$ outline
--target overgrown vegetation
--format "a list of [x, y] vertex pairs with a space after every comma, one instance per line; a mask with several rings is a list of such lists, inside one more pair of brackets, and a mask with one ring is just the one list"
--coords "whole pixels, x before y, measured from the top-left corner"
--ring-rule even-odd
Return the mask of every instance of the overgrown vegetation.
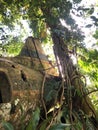
[[[95, 21], [91, 24], [87, 24], [86, 27], [90, 28], [92, 26], [98, 26], [98, 19], [93, 15], [94, 11], [94, 6], [89, 7], [81, 6], [80, 4], [82, 0], [75, 0], [71, 1], [63, 0], [41, 0], [43, 1], [36, 0], [30, 1], [32, 0], [27, 0], [23, 1], [23, 0], [18, 1], [14, 0], [10, 0], [8, 1], [2, 0], [0, 4], [0, 19], [2, 27], [0, 28], [1, 32], [1, 39], [3, 47], [1, 47], [8, 51], [9, 54], [14, 53], [15, 55], [19, 52], [22, 45], [20, 41], [21, 41], [21, 37], [16, 37], [17, 40], [9, 39], [10, 35], [3, 30], [3, 26], [8, 26], [9, 30], [12, 32], [14, 28], [17, 23], [21, 25], [21, 19], [29, 20], [29, 25], [32, 30], [32, 36], [39, 38], [44, 44], [52, 40], [54, 47], [54, 52], [56, 60], [56, 63], [58, 67], [61, 80], [60, 85], [57, 81], [54, 86], [59, 86], [59, 90], [55, 91], [50, 89], [48, 94], [46, 99], [48, 103], [48, 107], [44, 101], [43, 105], [43, 109], [37, 108], [32, 114], [30, 119], [28, 123], [24, 129], [29, 130], [66, 130], [94, 130], [98, 130], [98, 113], [95, 111], [98, 111], [98, 103], [97, 99], [98, 89], [98, 69], [97, 60], [98, 62], [97, 53], [98, 55], [97, 46], [97, 42], [95, 49], [89, 49], [85, 47], [84, 40], [85, 36], [83, 32], [76, 22], [76, 20], [72, 17], [75, 16], [84, 18], [88, 17]], [[4, 127], [9, 130], [14, 129], [9, 123], [3, 123]], [[74, 56], [77, 61], [76, 67], [73, 63], [70, 56]], [[52, 108], [49, 107], [52, 98], [53, 102], [54, 100]], [[98, 39], [98, 33], [96, 30], [95, 38]], [[91, 99], [92, 97], [92, 104], [88, 95], [90, 95], [92, 94]], [[66, 26], [61, 25], [63, 20], [66, 24]], [[87, 77], [90, 81], [90, 85], [87, 84]], [[5, 40], [7, 42], [5, 46], [4, 44]], [[50, 88], [53, 84], [50, 83]], [[43, 88], [46, 82], [44, 82]], [[49, 111], [45, 110], [49, 109]], [[93, 104], [95, 107], [94, 109]]]

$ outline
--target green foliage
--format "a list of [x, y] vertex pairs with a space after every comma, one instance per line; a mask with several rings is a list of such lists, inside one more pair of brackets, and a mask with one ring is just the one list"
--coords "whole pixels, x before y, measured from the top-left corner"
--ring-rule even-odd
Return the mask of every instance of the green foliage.
[[[90, 92], [90, 96], [94, 106], [95, 106], [95, 109], [98, 110], [98, 101], [97, 97], [98, 93], [98, 62], [97, 64], [98, 60], [98, 56], [97, 58], [98, 52], [96, 49], [90, 49], [92, 50], [87, 50], [83, 52], [84, 56], [83, 57], [79, 57], [81, 58], [77, 61], [79, 61], [79, 65], [81, 69], [80, 69], [84, 74], [87, 78], [87, 84], [88, 88], [87, 88], [89, 92], [88, 91], [88, 95]], [[94, 91], [95, 90], [97, 91]]]
[[88, 118], [86, 118], [86, 129], [89, 130], [94, 130], [94, 127]]
[[94, 35], [93, 34], [94, 38], [98, 39], [98, 31], [97, 29]]
[[7, 56], [14, 56], [18, 55], [21, 50], [21, 49], [23, 45], [23, 43], [17, 42], [11, 42], [13, 43], [9, 43], [3, 46], [1, 46], [2, 50], [1, 55], [5, 55], [3, 53], [5, 52]]
[[81, 121], [78, 120], [75, 126], [75, 129], [77, 130], [81, 130], [83, 127]]
[[3, 126], [5, 130], [14, 130], [14, 127], [8, 122], [3, 122]]
[[98, 81], [98, 71], [97, 67], [98, 69], [98, 64], [97, 63], [98, 59], [97, 54], [98, 56], [98, 52], [95, 48], [95, 50], [90, 50], [86, 52], [83, 53], [85, 53], [85, 57], [80, 60], [79, 59], [79, 64], [82, 69], [86, 75], [90, 76], [90, 77], [92, 80], [93, 81], [96, 83], [98, 83], [95, 81]]
[[51, 121], [52, 117], [49, 117], [46, 119], [41, 123], [40, 130], [45, 130], [46, 129], [49, 122]]
[[[69, 127], [69, 130], [70, 130], [70, 126], [72, 125], [68, 124], [64, 124], [60, 123], [60, 124], [53, 125], [49, 130], [65, 130], [66, 127]], [[67, 130], [68, 130], [68, 129], [67, 128]]]
[[[56, 78], [51, 79], [53, 78], [49, 79], [49, 83], [48, 80], [45, 84], [44, 94], [44, 98], [46, 102], [51, 102], [51, 105], [53, 105], [52, 103], [53, 99], [55, 101], [57, 101], [58, 95], [58, 90], [60, 86], [61, 81], [60, 80], [56, 81]], [[48, 86], [50, 87], [47, 87]]]
[[40, 117], [40, 109], [39, 108], [35, 108], [37, 109], [33, 112], [30, 120], [27, 127], [26, 126], [26, 130], [36, 130]]
[[[88, 8], [78, 7], [78, 3], [82, 2], [80, 1], [82, 0], [73, 0], [73, 2], [66, 0], [41, 0], [43, 1], [37, 0], [12, 0], [2, 0], [0, 3], [0, 20], [2, 25], [6, 25], [10, 28], [11, 32], [12, 30], [17, 23], [21, 20], [25, 19], [29, 20], [29, 25], [33, 32], [33, 36], [36, 37], [40, 38], [42, 41], [46, 42], [50, 40], [51, 38], [52, 33], [54, 33], [65, 41], [65, 43], [68, 47], [69, 48], [73, 49], [75, 47], [84, 49], [83, 48], [83, 46], [81, 42], [83, 41], [84, 36], [80, 29], [78, 27], [74, 20], [70, 14], [70, 10], [72, 10], [74, 6], [75, 13], [76, 12], [85, 12], [89, 15], [93, 14], [94, 10], [94, 8]], [[94, 86], [98, 86], [98, 67], [97, 63], [98, 59], [97, 57], [98, 53], [97, 50], [88, 50], [90, 51], [80, 52], [83, 54], [80, 58], [79, 61], [79, 65], [82, 69], [81, 70], [84, 74], [90, 77]], [[59, 84], [59, 82], [57, 82], [51, 81], [51, 84], [47, 84], [50, 86], [49, 90], [44, 90], [48, 92], [45, 96], [46, 103], [47, 102], [51, 102], [52, 99], [56, 100], [58, 97], [58, 91], [57, 91]], [[18, 41], [18, 39], [15, 41], [11, 39], [11, 42], [1, 48], [4, 48], [8, 54], [12, 54], [17, 55], [21, 49], [22, 45], [20, 41]], [[30, 122], [29, 120], [28, 125], [25, 130], [36, 130], [40, 117], [40, 112], [38, 107], [32, 114], [31, 117]], [[54, 122], [51, 127], [50, 130], [62, 130], [67, 129], [69, 130], [70, 126], [70, 124], [64, 123], [66, 124], [62, 124], [62, 122]], [[42, 122], [41, 125], [40, 130], [42, 130], [46, 128], [48, 123], [51, 119], [52, 118], [48, 118]], [[78, 116], [74, 115], [79, 120], [75, 126], [77, 130], [82, 129], [81, 121], [80, 121]], [[64, 113], [63, 117], [64, 119], [66, 118], [69, 122], [69, 118], [65, 115], [68, 115], [70, 112], [67, 110], [62, 113]], [[97, 24], [98, 20], [95, 16], [91, 16], [91, 19], [96, 22]], [[74, 95], [76, 94], [80, 96], [82, 96], [80, 92], [81, 91], [75, 90]], [[62, 26], [62, 25], [60, 20], [64, 20], [65, 24], [66, 23], [66, 27]], [[10, 124], [8, 123], [4, 125], [8, 128], [12, 128]], [[93, 36], [97, 39], [98, 38], [97, 34], [98, 32]], [[47, 34], [47, 30], [51, 32], [48, 36]], [[69, 88], [68, 93], [72, 88], [68, 86]], [[70, 30], [67, 26], [67, 25], [70, 26]], [[86, 26], [90, 28], [91, 25]], [[10, 33], [8, 36], [11, 37]], [[75, 5], [77, 5], [76, 9]], [[79, 18], [81, 14], [82, 13], [80, 13]], [[3, 33], [3, 37], [5, 36]], [[62, 46], [62, 50], [64, 49]], [[90, 127], [86, 128], [89, 129]], [[52, 89], [55, 88], [55, 90]]]
[[[44, 0], [45, 1], [33, 0], [32, 2], [29, 0], [21, 1], [23, 0], [17, 1], [12, 2], [11, 0], [10, 5], [8, 1], [4, 1], [2, 0], [2, 1], [1, 5], [5, 8], [3, 9], [2, 9], [0, 14], [1, 14], [4, 25], [5, 24], [9, 26], [14, 26], [14, 25], [20, 18], [25, 19], [29, 19], [30, 21], [30, 28], [32, 28], [33, 32], [35, 37], [41, 38], [41, 35], [42, 31], [47, 29], [50, 24], [54, 27], [58, 26], [60, 23], [60, 19], [66, 20], [67, 24], [72, 25], [70, 26], [75, 26], [75, 23], [73, 19], [71, 18], [70, 13], [70, 9], [72, 9], [72, 3], [70, 1], [64, 0], [56, 0], [52, 1]], [[6, 7], [5, 13], [5, 17], [3, 17], [3, 11]], [[75, 3], [80, 2], [80, 0], [78, 1], [74, 0]], [[49, 25], [45, 25], [46, 21]], [[80, 36], [79, 34], [78, 36]], [[60, 28], [59, 29], [60, 31]]]

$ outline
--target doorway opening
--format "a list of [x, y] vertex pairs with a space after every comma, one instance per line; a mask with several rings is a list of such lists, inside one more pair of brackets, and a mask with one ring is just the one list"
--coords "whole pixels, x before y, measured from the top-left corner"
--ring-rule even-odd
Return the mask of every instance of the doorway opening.
[[8, 77], [5, 72], [1, 71], [0, 72], [0, 103], [7, 103], [11, 101], [11, 87]]

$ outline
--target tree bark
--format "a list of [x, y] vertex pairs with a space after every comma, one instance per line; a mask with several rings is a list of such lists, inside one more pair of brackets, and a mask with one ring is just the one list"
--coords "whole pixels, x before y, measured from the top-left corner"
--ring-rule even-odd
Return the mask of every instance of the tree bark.
[[[60, 74], [60, 75], [64, 81], [64, 90], [65, 90], [64, 94], [67, 93], [67, 97], [64, 99], [68, 100], [66, 101], [68, 104], [70, 111], [71, 114], [73, 110], [76, 110], [78, 112], [81, 110], [87, 115], [91, 118], [93, 117], [93, 119], [94, 119], [96, 123], [95, 122], [96, 126], [96, 129], [98, 129], [98, 120], [97, 122], [98, 116], [92, 104], [90, 99], [86, 94], [85, 89], [86, 91], [85, 84], [82, 80], [81, 78], [83, 78], [83, 74], [82, 76], [77, 70], [75, 66], [74, 66], [72, 61], [69, 55], [67, 46], [64, 42], [63, 38], [62, 38], [55, 33], [52, 33], [52, 37], [54, 45], [54, 53], [57, 61], [58, 67]], [[70, 119], [72, 122], [72, 115], [70, 115]], [[65, 94], [64, 96], [66, 96]]]

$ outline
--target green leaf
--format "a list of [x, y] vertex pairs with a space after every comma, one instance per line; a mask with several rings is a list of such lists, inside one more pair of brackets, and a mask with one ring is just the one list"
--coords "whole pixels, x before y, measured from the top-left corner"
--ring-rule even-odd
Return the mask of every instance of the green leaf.
[[70, 127], [72, 125], [70, 124], [64, 124], [60, 123], [62, 124], [57, 124], [52, 126], [49, 130], [65, 130], [66, 127]]
[[38, 108], [37, 107], [34, 113], [33, 113], [28, 125], [26, 128], [26, 130], [36, 130], [36, 128], [38, 124], [40, 117], [40, 109]]
[[52, 118], [53, 117], [49, 117], [41, 123], [41, 125], [40, 130], [45, 130], [47, 126], [47, 125]]
[[14, 130], [14, 127], [8, 122], [3, 122], [3, 126], [5, 130]]

